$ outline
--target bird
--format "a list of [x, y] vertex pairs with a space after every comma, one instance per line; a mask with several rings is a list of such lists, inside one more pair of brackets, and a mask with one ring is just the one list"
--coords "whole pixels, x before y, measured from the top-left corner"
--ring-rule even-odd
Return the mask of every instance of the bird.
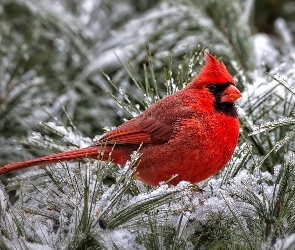
[[165, 181], [170, 185], [176, 185], [183, 180], [194, 184], [204, 180], [217, 173], [229, 162], [235, 150], [238, 140], [240, 128], [237, 109], [235, 103], [241, 96], [233, 78], [227, 70], [223, 62], [219, 61], [206, 50], [204, 54], [205, 63], [196, 77], [182, 89], [157, 101], [140, 114], [101, 136], [98, 140], [88, 147], [50, 155], [25, 161], [12, 163], [0, 167], [0, 174], [5, 174], [14, 171], [36, 166], [47, 165], [60, 162], [90, 158], [105, 161], [111, 160], [115, 164], [124, 165], [131, 160], [131, 155], [139, 149], [140, 156], [136, 163], [135, 175], [142, 182], [152, 186], [156, 186]]

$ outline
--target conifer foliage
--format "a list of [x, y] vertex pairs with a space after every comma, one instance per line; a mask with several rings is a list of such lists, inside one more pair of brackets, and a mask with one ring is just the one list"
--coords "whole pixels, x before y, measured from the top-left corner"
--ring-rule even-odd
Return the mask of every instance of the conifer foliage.
[[[0, 177], [0, 249], [293, 249], [295, 245], [295, 198], [293, 194], [295, 179], [295, 124], [294, 109], [295, 87], [294, 2], [290, 0], [280, 1], [229, 0], [149, 1], [124, 0], [107, 1], [1, 0], [0, 5], [0, 165], [37, 156], [86, 146], [105, 131], [136, 115], [164, 96], [182, 88], [196, 75], [203, 61], [203, 52], [205, 48], [224, 61], [243, 93], [239, 106], [241, 129], [239, 144], [230, 162], [220, 173], [196, 185], [183, 182], [174, 187], [164, 183], [155, 188], [137, 181], [134, 174], [139, 153], [134, 151], [132, 160], [123, 166], [97, 160], [87, 160], [57, 164]], [[273, 4], [274, 8], [264, 8], [265, 4]]]

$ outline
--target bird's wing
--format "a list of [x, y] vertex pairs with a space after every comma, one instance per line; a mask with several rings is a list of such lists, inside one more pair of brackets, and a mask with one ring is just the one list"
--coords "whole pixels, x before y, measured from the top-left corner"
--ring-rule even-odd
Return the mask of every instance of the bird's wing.
[[126, 122], [120, 126], [104, 135], [96, 144], [106, 143], [109, 144], [130, 144], [153, 143], [164, 143], [168, 141], [171, 137], [173, 133], [173, 128], [172, 124], [166, 124], [154, 118], [150, 117], [143, 119], [139, 119], [137, 117], [133, 119]]

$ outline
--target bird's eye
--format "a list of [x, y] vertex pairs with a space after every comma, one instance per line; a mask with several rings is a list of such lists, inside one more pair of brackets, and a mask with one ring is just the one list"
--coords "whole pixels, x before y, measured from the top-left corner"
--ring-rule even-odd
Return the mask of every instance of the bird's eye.
[[208, 84], [208, 89], [213, 92], [215, 91], [217, 86], [214, 84], [210, 84], [209, 86]]

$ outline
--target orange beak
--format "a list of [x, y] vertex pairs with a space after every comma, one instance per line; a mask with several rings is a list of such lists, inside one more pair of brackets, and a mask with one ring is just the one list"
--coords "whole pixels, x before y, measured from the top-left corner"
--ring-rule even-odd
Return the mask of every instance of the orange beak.
[[221, 96], [220, 102], [223, 103], [227, 102], [232, 103], [233, 103], [242, 96], [240, 92], [235, 86], [231, 85], [229, 87], [224, 90]]

